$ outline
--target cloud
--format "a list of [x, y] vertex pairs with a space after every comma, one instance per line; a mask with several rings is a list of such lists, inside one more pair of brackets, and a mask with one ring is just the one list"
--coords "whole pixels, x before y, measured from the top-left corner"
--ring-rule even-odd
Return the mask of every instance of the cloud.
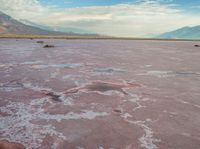
[[199, 9], [200, 9], [200, 5], [195, 5], [197, 6], [193, 6], [190, 8]]
[[163, 4], [161, 0], [141, 0], [134, 3], [122, 4], [118, 4], [110, 6], [102, 6], [82, 7], [61, 9], [56, 6], [42, 6], [38, 0], [0, 0], [0, 10], [18, 19], [25, 19], [39, 24], [51, 26], [62, 27], [70, 27], [82, 29], [97, 33], [118, 36], [130, 36], [141, 37], [150, 34], [155, 34], [171, 30], [187, 25], [193, 25], [200, 24], [199, 16], [190, 16], [183, 13], [182, 10], [176, 8], [176, 5], [169, 3]]

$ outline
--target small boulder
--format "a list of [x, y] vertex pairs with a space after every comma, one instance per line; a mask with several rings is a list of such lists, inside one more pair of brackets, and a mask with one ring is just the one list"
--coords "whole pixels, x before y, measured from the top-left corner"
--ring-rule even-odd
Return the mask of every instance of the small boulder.
[[52, 45], [44, 45], [43, 49], [44, 48], [54, 48], [56, 46]]
[[113, 111], [116, 113], [121, 113], [123, 112], [119, 109], [114, 109]]
[[200, 47], [200, 45], [194, 45], [194, 47]]

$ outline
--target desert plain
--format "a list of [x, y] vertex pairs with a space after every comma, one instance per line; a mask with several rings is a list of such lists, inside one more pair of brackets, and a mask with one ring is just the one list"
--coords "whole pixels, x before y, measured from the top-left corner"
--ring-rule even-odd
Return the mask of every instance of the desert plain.
[[[45, 149], [156, 149], [200, 149], [200, 48], [195, 46], [200, 41], [176, 41], [154, 40], [101, 40], [79, 39], [75, 40], [57, 39], [7, 39], [1, 38], [0, 44], [0, 144], [8, 144], [10, 148]], [[44, 48], [45, 45], [52, 45], [55, 47]]]

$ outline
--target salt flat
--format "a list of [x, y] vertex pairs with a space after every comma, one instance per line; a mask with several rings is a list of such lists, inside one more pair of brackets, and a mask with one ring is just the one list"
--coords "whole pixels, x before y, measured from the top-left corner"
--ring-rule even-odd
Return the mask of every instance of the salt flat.
[[[200, 144], [200, 48], [193, 46], [199, 42], [191, 41], [122, 40], [82, 40], [48, 39], [0, 39], [0, 140], [18, 143], [29, 149], [47, 149], [51, 148], [60, 149], [200, 149]], [[46, 44], [54, 45], [54, 48], [42, 48]], [[44, 41], [44, 43], [38, 43], [38, 40]]]

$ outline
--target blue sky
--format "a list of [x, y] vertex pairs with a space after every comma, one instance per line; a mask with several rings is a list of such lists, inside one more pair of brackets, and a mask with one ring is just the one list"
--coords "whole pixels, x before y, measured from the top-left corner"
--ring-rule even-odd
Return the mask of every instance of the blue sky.
[[[90, 6], [104, 6], [117, 4], [122, 3], [135, 3], [139, 1], [137, 0], [58, 0], [60, 1], [56, 0], [41, 0], [41, 3], [46, 5], [47, 4], [52, 4], [57, 5], [61, 7], [73, 7]], [[164, 0], [166, 1], [162, 1], [162, 3], [172, 3], [184, 6], [200, 4], [200, 1], [198, 0], [172, 0], [174, 1]]]
[[[135, 4], [145, 0], [44, 0], [40, 0], [40, 3], [44, 6], [54, 6], [62, 9], [65, 8], [70, 8], [83, 7], [100, 6], [110, 6], [120, 4]], [[183, 13], [192, 14], [200, 14], [200, 9], [197, 9], [194, 7], [198, 6], [199, 8], [200, 4], [200, 0], [156, 0], [156, 1], [158, 1], [162, 4], [171, 4], [176, 6], [173, 6], [185, 12]], [[155, 0], [146, 0], [147, 1], [155, 1]]]
[[0, 0], [0, 10], [16, 19], [21, 20], [25, 20], [41, 25], [45, 26], [49, 26], [57, 30], [61, 28], [67, 28], [65, 29], [73, 28], [79, 30], [101, 34], [116, 36], [131, 37], [147, 37], [151, 35], [155, 35], [177, 29], [186, 26], [193, 26], [200, 25], [200, 0]]
[[[72, 8], [77, 7], [94, 6], [109, 6], [117, 4], [128, 3], [136, 3], [140, 1], [136, 0], [58, 0], [41, 0], [41, 3], [44, 5], [55, 5], [61, 8]], [[176, 4], [178, 8], [179, 7], [182, 8], [186, 10], [191, 8], [191, 6], [195, 6], [200, 5], [200, 1], [198, 0], [163, 0], [159, 2], [166, 4], [167, 3]]]
[[70, 8], [77, 7], [92, 6], [108, 6], [121, 3], [126, 3], [131, 1], [129, 0], [68, 0], [70, 1], [66, 0], [41, 0], [41, 3], [44, 5], [55, 5], [59, 7], [64, 8], [68, 7]]
[[[83, 7], [100, 6], [110, 6], [118, 4], [125, 4], [123, 3], [130, 4], [134, 4], [139, 2], [143, 0], [42, 0], [40, 1], [42, 5], [47, 6], [47, 5], [52, 6], [52, 5], [56, 6], [60, 8], [70, 8]], [[176, 5], [177, 8], [182, 9], [185, 13], [192, 14], [196, 14], [196, 13], [200, 14], [200, 10], [198, 9], [194, 9], [194, 6], [200, 6], [200, 0], [160, 0], [160, 3], [165, 4], [171, 4]]]

